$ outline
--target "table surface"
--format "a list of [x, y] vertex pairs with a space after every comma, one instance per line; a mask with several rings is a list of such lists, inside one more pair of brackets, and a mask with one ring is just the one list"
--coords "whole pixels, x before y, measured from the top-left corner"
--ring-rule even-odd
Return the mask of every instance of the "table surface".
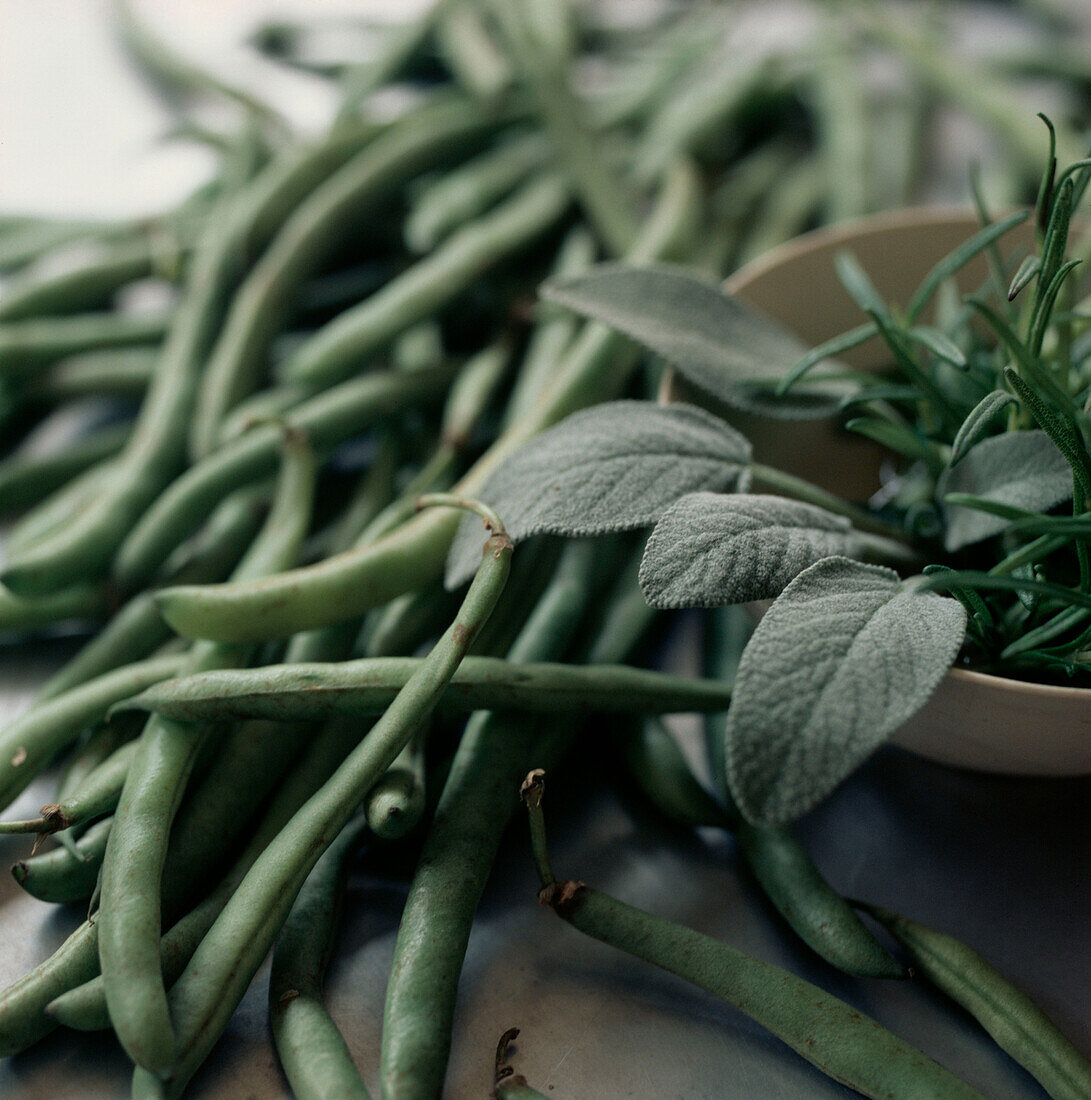
[[[961, 773], [889, 748], [876, 757], [798, 827], [818, 866], [838, 889], [922, 920], [970, 943], [1037, 1000], [1081, 1049], [1091, 1056], [1091, 924], [1089, 906], [1091, 779], [1029, 780]], [[458, 1099], [489, 1095], [495, 1041], [508, 1026], [522, 1028], [515, 1063], [537, 1089], [559, 1097], [817, 1098], [856, 1095], [831, 1082], [741, 1015], [668, 975], [583, 937], [536, 904], [536, 882], [523, 831], [510, 832], [475, 924], [462, 980], [447, 1094]], [[915, 982], [863, 982], [834, 974], [794, 941], [738, 863], [730, 836], [672, 832], [608, 780], [609, 761], [588, 744], [583, 764], [559, 773], [548, 794], [555, 865], [564, 873], [794, 970], [855, 1005], [959, 1073], [987, 1096], [1017, 1100], [1045, 1094], [963, 1014]], [[164, 203], [186, 192], [208, 167], [199, 154], [156, 150], [151, 143], [165, 117], [125, 68], [103, 29], [98, 0], [6, 0], [0, 7], [0, 154], [8, 168], [0, 176], [0, 207], [111, 215]], [[375, 1088], [385, 982], [407, 884], [368, 872], [365, 860], [351, 879], [346, 919], [327, 985], [328, 1003], [369, 1086]], [[0, 1065], [0, 1095], [23, 1100], [69, 1096], [95, 1100], [128, 1095], [128, 1063], [111, 1039], [65, 1032]], [[288, 1096], [268, 1038], [265, 1007], [267, 968], [263, 969], [190, 1093], [209, 1100]], [[7, 984], [45, 957], [81, 919], [73, 910], [42, 906], [3, 875], [0, 879], [0, 982]], [[35, 685], [75, 647], [73, 638], [2, 650], [0, 722], [25, 708]], [[213, 3], [161, 4], [217, 42]], [[322, 111], [321, 90], [293, 82], [279, 93], [296, 108]], [[293, 5], [240, 0], [229, 7], [233, 19], [252, 20], [263, 11], [292, 11]], [[48, 784], [36, 784], [11, 811], [29, 817], [52, 792]], [[103, 123], [92, 147], [81, 112], [90, 98]], [[25, 856], [26, 839], [2, 838], [0, 860]], [[324, 11], [358, 10], [364, 5], [329, 2]]]

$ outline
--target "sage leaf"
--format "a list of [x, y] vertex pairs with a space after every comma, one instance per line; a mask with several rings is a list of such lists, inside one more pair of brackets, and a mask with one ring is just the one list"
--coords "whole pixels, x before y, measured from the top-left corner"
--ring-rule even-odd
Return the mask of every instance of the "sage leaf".
[[[1072, 470], [1065, 458], [1043, 430], [1009, 432], [986, 439], [970, 449], [957, 466], [948, 467], [937, 483], [937, 497], [942, 500], [949, 493], [968, 494], [998, 503], [1036, 512], [1045, 512], [1072, 496]], [[947, 526], [944, 546], [951, 552], [1003, 531], [1010, 521], [999, 516], [949, 503], [946, 508]]]
[[[730, 406], [746, 411], [797, 418], [834, 416], [838, 401], [852, 388], [843, 381], [817, 379], [812, 375], [788, 396], [778, 396], [773, 388], [807, 352], [806, 346], [795, 337], [707, 281], [681, 268], [662, 265], [638, 268], [606, 263], [568, 280], [547, 282], [540, 290], [543, 296], [611, 326], [667, 360], [689, 382]], [[843, 366], [827, 360], [825, 367], [843, 370]]]
[[755, 823], [783, 823], [800, 816], [827, 795], [927, 701], [957, 655], [965, 634], [967, 612], [956, 600], [919, 591], [887, 569], [830, 556], [798, 575], [775, 601], [757, 627], [741, 659], [725, 730], [727, 774], [731, 791], [745, 816]]
[[666, 511], [648, 539], [638, 577], [647, 603], [658, 608], [709, 607], [773, 598], [803, 570], [829, 555], [858, 556], [862, 548], [848, 520], [816, 506], [771, 495], [725, 495], [702, 492], [683, 497]]
[[985, 396], [971, 411], [966, 417], [955, 436], [948, 466], [955, 466], [966, 456], [973, 447], [985, 438], [1000, 414], [1010, 404], [1016, 403], [1014, 396], [1006, 391], [994, 390]]
[[[587, 536], [651, 526], [676, 499], [697, 490], [745, 491], [749, 484], [750, 445], [745, 438], [718, 418], [701, 409], [681, 403], [662, 407], [645, 401], [625, 400], [601, 405], [575, 413], [508, 456], [484, 483], [478, 497], [496, 510], [515, 543], [537, 534]], [[468, 516], [458, 531], [448, 559], [447, 584], [454, 587], [471, 577], [480, 558], [480, 522]]]

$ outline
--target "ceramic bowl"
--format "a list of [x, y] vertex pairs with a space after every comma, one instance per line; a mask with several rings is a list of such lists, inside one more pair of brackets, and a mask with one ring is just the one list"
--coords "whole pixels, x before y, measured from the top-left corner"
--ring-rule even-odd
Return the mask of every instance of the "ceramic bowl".
[[[860, 324], [861, 314], [833, 275], [833, 256], [845, 248], [856, 255], [886, 301], [904, 306], [929, 268], [978, 229], [976, 217], [967, 210], [926, 208], [880, 215], [808, 233], [766, 254], [731, 276], [725, 288], [813, 345]], [[1050, 776], [1091, 774], [1091, 690], [1032, 684], [966, 670], [951, 670], [924, 709], [893, 735], [894, 742], [923, 756], [951, 765], [1001, 773]], [[733, 415], [732, 420], [753, 440], [756, 457], [862, 501], [878, 486], [883, 452], [870, 442], [841, 431], [835, 422], [777, 422]], [[883, 345], [874, 340], [842, 358], [858, 368], [877, 368], [889, 361]], [[978, 288], [986, 278], [985, 260], [981, 257], [962, 271], [959, 284], [967, 291]], [[1030, 228], [1025, 223], [1004, 240], [1030, 244]]]

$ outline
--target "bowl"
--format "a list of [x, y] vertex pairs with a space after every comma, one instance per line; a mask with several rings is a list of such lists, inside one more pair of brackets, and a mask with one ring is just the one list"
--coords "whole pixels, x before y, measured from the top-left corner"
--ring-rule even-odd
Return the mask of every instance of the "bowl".
[[[903, 306], [932, 265], [976, 232], [980, 225], [972, 210], [921, 208], [878, 215], [810, 232], [774, 249], [739, 270], [725, 282], [725, 289], [814, 346], [861, 323], [861, 313], [834, 276], [833, 257], [844, 248], [854, 252], [886, 301]], [[1043, 776], [1071, 776], [1091, 773], [1091, 690], [1030, 683], [954, 668], [943, 680], [927, 705], [893, 735], [893, 742], [920, 755], [945, 764], [989, 772]], [[756, 457], [857, 500], [865, 500], [879, 484], [880, 467], [886, 456], [878, 446], [840, 430], [835, 421], [785, 422], [732, 414], [731, 420], [752, 439]], [[857, 368], [876, 369], [890, 362], [884, 346], [875, 339], [840, 358]], [[980, 255], [959, 274], [960, 288], [967, 292], [983, 284], [987, 274], [985, 258]], [[1032, 245], [1032, 229], [1026, 222], [1002, 240], [1004, 247]]]

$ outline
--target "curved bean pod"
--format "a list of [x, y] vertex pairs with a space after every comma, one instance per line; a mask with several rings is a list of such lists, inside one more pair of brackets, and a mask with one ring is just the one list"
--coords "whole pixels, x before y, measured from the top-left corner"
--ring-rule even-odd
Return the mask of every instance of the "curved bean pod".
[[[118, 1040], [135, 1063], [152, 1073], [166, 1072], [174, 1062], [175, 1041], [160, 965], [160, 940], [162, 920], [161, 883], [170, 830], [196, 756], [210, 728], [175, 723], [156, 717], [147, 723], [126, 778], [102, 870], [99, 924], [99, 954], [108, 1008]], [[272, 509], [261, 532], [236, 570], [236, 576], [256, 576], [293, 562], [308, 528], [316, 478], [315, 456], [303, 437], [289, 432], [285, 437], [283, 468]], [[236, 664], [247, 655], [236, 647], [207, 643], [194, 647], [186, 657], [186, 667], [194, 670]]]
[[17, 450], [0, 462], [0, 512], [8, 512], [33, 505], [89, 468], [116, 455], [124, 446], [130, 434], [130, 426], [124, 422], [107, 426], [69, 443], [61, 450], [47, 455], [33, 455]]
[[191, 455], [199, 459], [214, 447], [224, 415], [252, 389], [270, 343], [283, 324], [291, 294], [313, 273], [373, 204], [391, 193], [423, 169], [494, 126], [470, 103], [456, 99], [427, 104], [400, 120], [335, 173], [289, 216], [236, 294], [201, 380], [190, 440]]
[[721, 998], [764, 1027], [827, 1075], [869, 1097], [927, 1096], [936, 1100], [984, 1100], [975, 1089], [856, 1009], [788, 971], [745, 954], [713, 938], [628, 905], [577, 882], [557, 882], [553, 877], [545, 847], [541, 805], [541, 772], [531, 772], [522, 790], [530, 813], [532, 844], [543, 888], [539, 898], [574, 928], [600, 941], [660, 967]]
[[0, 376], [17, 382], [48, 364], [74, 354], [97, 349], [118, 348], [156, 344], [164, 338], [171, 323], [171, 317], [160, 315], [121, 314], [109, 312], [26, 320], [6, 323], [0, 326]]
[[91, 897], [97, 883], [112, 825], [112, 818], [95, 823], [74, 845], [79, 856], [74, 856], [71, 851], [59, 847], [15, 864], [12, 868], [13, 877], [25, 891], [41, 901], [60, 904], [84, 901]]
[[45, 1006], [61, 994], [92, 979], [98, 971], [97, 946], [97, 925], [85, 920], [52, 955], [0, 994], [0, 1057], [10, 1056], [27, 1048], [54, 1029], [56, 1025], [44, 1012]]
[[1032, 1074], [1054, 1100], [1078, 1100], [1091, 1094], [1091, 1063], [1028, 996], [1008, 981], [972, 948], [948, 935], [872, 904], [856, 903], [884, 926], [906, 951], [913, 967], [974, 1017], [1005, 1052]]
[[156, 271], [157, 250], [153, 239], [137, 238], [100, 247], [80, 262], [68, 264], [64, 270], [51, 275], [40, 275], [29, 272], [7, 285], [0, 300], [0, 322], [7, 322], [45, 315], [55, 315], [107, 307], [114, 293], [127, 284], [151, 275]]
[[[61, 669], [42, 686], [35, 699], [35, 705], [56, 697], [78, 685], [130, 662], [144, 658], [169, 639], [172, 634], [158, 613], [153, 593], [147, 592], [133, 598]], [[227, 576], [246, 550], [260, 526], [266, 493], [264, 487], [241, 490], [228, 498], [213, 512], [205, 529], [172, 576], [172, 580], [183, 578], [199, 583]]]
[[492, 266], [519, 251], [561, 219], [570, 201], [568, 188], [559, 176], [547, 175], [526, 186], [486, 216], [457, 232], [436, 250], [357, 305], [343, 312], [302, 345], [298, 352], [279, 367], [278, 374], [285, 381], [313, 388], [330, 385], [344, 379], [406, 328], [436, 312], [479, 279]]
[[[353, 720], [339, 719], [328, 724], [318, 733], [273, 798], [258, 828], [227, 874], [209, 895], [168, 929], [161, 939], [161, 957], [164, 982], [169, 987], [176, 981], [207, 932], [245, 875], [261, 853], [288, 823], [303, 804], [316, 793], [360, 740], [359, 723]], [[46, 1008], [49, 1017], [66, 1026], [81, 1030], [101, 1030], [111, 1026], [100, 974], [57, 996]], [[164, 878], [166, 892], [179, 898], [188, 896], [196, 884], [205, 878], [202, 869], [189, 879], [177, 873], [178, 861], [169, 856]]]
[[453, 169], [429, 187], [415, 200], [403, 226], [406, 243], [413, 252], [424, 253], [432, 250], [440, 240], [480, 215], [533, 172], [548, 163], [550, 148], [541, 135], [532, 133], [509, 139]]
[[174, 654], [134, 663], [90, 680], [59, 697], [35, 707], [9, 725], [0, 736], [0, 804], [7, 806], [62, 749], [74, 742], [83, 730], [101, 720], [112, 705], [129, 696], [138, 693], [155, 681], [175, 675], [184, 666], [184, 655]]
[[133, 399], [142, 398], [146, 393], [159, 353], [155, 348], [133, 347], [118, 349], [105, 349], [74, 355], [58, 361], [26, 382], [22, 392], [32, 399], [58, 401], [93, 396], [104, 396]]
[[[471, 717], [462, 735], [415, 870], [399, 928], [387, 991], [382, 1038], [381, 1072], [385, 1094], [408, 1100], [429, 1100], [441, 1092], [449, 1053], [458, 983], [474, 916], [506, 827], [518, 805], [515, 791], [527, 759], [560, 760], [571, 741], [571, 732], [545, 720], [497, 712], [478, 712]], [[509, 653], [515, 661], [561, 656], [579, 628], [593, 591], [599, 547], [591, 540], [567, 544], [552, 578]]]
[[[115, 578], [126, 589], [141, 585], [223, 497], [238, 486], [267, 476], [275, 470], [283, 428], [277, 422], [259, 425], [194, 465], [165, 491], [127, 535], [116, 557]], [[302, 403], [284, 417], [284, 424], [306, 436], [321, 455], [408, 406], [438, 400], [449, 385], [454, 369], [446, 365], [409, 374], [395, 371], [379, 372], [347, 381]]]
[[369, 1096], [338, 1028], [326, 1010], [322, 995], [322, 983], [334, 946], [349, 866], [366, 832], [365, 822], [347, 826], [315, 865], [294, 902], [278, 938], [273, 956], [268, 995], [270, 1024], [278, 1056], [294, 1096], [301, 1100], [339, 1099], [344, 1100], [369, 1100]]

